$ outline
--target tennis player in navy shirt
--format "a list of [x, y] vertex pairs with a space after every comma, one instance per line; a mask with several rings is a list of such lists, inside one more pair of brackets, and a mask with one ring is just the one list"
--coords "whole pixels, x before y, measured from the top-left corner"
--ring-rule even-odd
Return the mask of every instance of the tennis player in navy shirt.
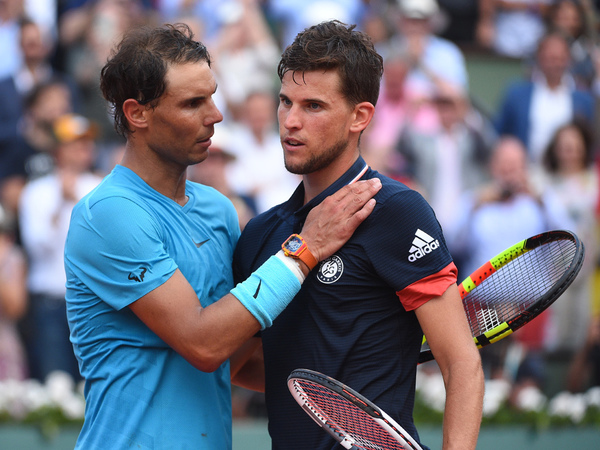
[[[367, 166], [359, 151], [360, 135], [373, 118], [382, 72], [382, 60], [365, 34], [335, 20], [316, 25], [302, 32], [284, 52], [278, 68], [281, 85], [278, 113], [281, 140], [287, 170], [303, 176], [303, 181], [288, 201], [253, 219], [244, 229], [234, 255], [234, 278], [243, 280], [281, 247], [281, 243], [290, 238], [283, 250], [302, 267], [311, 269], [299, 292], [290, 304], [256, 340], [257, 352], [237, 374], [240, 380], [246, 372], [247, 387], [265, 391], [270, 433], [273, 449], [335, 449], [339, 445], [304, 413], [287, 390], [286, 380], [291, 371], [298, 368], [313, 369], [338, 379], [369, 398], [389, 414], [418, 441], [418, 434], [412, 419], [417, 361], [424, 332], [441, 370], [446, 388], [446, 402], [443, 435], [443, 449], [475, 449], [482, 413], [484, 379], [479, 355], [470, 333], [456, 283], [456, 268], [449, 253], [439, 224], [432, 209], [420, 194], [401, 183], [381, 175]], [[374, 210], [342, 248], [318, 264], [310, 256], [310, 247], [300, 254], [296, 250], [302, 243], [300, 232], [308, 213], [334, 192], [357, 181], [379, 177], [383, 187], [375, 197], [377, 202]]]
[[[187, 168], [208, 159], [214, 128], [223, 118], [212, 99], [217, 87], [211, 68], [211, 59], [205, 46], [194, 39], [190, 28], [183, 24], [135, 28], [124, 36], [101, 71], [100, 87], [114, 114], [115, 128], [128, 140], [122, 160], [92, 193], [83, 198], [73, 210], [65, 247], [66, 301], [71, 340], [85, 383], [85, 419], [75, 449], [179, 449], [232, 450], [231, 374], [236, 373], [246, 351], [252, 349], [247, 340], [260, 330], [268, 328], [301, 287], [307, 273], [280, 249], [246, 279], [233, 286], [232, 257], [240, 232], [238, 218], [233, 204], [215, 189], [187, 180]], [[335, 253], [375, 206], [372, 196], [381, 188], [380, 180], [361, 182], [340, 191], [313, 210], [301, 230], [308, 246], [320, 261]]]

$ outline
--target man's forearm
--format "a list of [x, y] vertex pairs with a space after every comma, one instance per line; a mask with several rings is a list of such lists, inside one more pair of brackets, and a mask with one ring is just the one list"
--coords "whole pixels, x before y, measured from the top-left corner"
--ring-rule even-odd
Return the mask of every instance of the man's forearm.
[[443, 428], [443, 450], [459, 449], [464, 450], [476, 448], [477, 440], [481, 422], [484, 391], [484, 378], [480, 361], [454, 363], [445, 377], [446, 393], [446, 401]]

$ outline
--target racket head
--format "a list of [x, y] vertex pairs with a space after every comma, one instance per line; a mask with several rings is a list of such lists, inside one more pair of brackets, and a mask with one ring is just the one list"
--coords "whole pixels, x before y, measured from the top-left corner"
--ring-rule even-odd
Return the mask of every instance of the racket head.
[[419, 444], [397, 423], [376, 405], [354, 390], [333, 378], [309, 369], [295, 369], [289, 376], [287, 382], [290, 392], [297, 402], [311, 418], [345, 448], [350, 449], [383, 449], [390, 450], [408, 449], [421, 450]]
[[[478, 348], [486, 346], [505, 338], [532, 320], [556, 301], [573, 282], [581, 269], [585, 254], [584, 245], [574, 232], [563, 230], [553, 230], [536, 235], [515, 244], [488, 261], [477, 269], [459, 285], [459, 290], [472, 335]], [[425, 340], [419, 358], [419, 363], [430, 361], [434, 358]]]

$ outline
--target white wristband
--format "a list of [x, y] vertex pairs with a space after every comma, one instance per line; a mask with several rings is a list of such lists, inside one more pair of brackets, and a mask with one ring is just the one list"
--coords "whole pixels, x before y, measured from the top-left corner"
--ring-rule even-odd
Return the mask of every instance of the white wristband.
[[305, 279], [305, 276], [301, 269], [298, 261], [291, 257], [286, 256], [283, 250], [279, 250], [275, 255], [277, 257], [292, 271], [297, 278], [301, 285]]

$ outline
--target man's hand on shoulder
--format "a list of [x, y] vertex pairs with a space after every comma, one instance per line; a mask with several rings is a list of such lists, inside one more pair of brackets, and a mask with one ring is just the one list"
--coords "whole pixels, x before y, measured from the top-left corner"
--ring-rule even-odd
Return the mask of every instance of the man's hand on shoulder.
[[301, 233], [306, 242], [308, 247], [317, 260], [321, 261], [332, 255], [347, 242], [357, 228], [372, 212], [376, 203], [374, 197], [381, 188], [381, 181], [377, 178], [362, 180], [344, 187], [324, 200], [321, 204], [314, 208], [308, 215]]

